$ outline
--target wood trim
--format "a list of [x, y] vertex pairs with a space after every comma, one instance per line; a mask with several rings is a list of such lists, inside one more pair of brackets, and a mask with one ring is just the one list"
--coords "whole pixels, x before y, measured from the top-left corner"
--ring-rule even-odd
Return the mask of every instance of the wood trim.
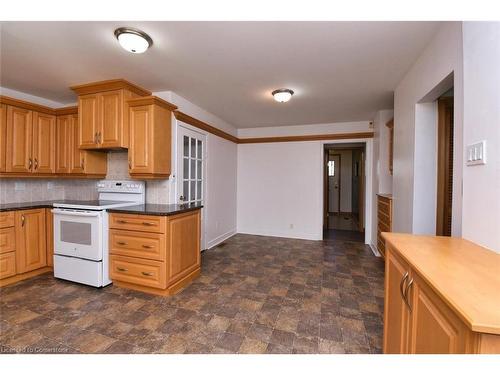
[[0, 103], [9, 105], [21, 108], [51, 115], [55, 115], [55, 110], [49, 107], [37, 104], [22, 100], [0, 95]]
[[237, 143], [241, 144], [258, 143], [290, 142], [312, 141], [323, 140], [333, 140], [352, 139], [369, 138], [373, 138], [373, 132], [360, 132], [358, 133], [350, 133], [328, 134], [309, 135], [291, 136], [269, 137], [243, 138], [239, 138]]
[[50, 267], [43, 267], [38, 269], [24, 273], [0, 280], [0, 287], [2, 287], [16, 283], [20, 281], [28, 279], [45, 273], [52, 272], [54, 268]]
[[148, 96], [144, 97], [139, 97], [131, 99], [130, 98], [127, 102], [130, 107], [149, 105], [157, 105], [170, 111], [174, 111], [178, 108], [177, 106], [166, 101], [156, 96]]
[[55, 111], [55, 115], [57, 116], [70, 115], [74, 114], [78, 114], [78, 106], [67, 106], [69, 107], [56, 108]]
[[210, 125], [202, 121], [188, 115], [178, 110], [174, 110], [174, 114], [177, 120], [181, 121], [205, 131], [235, 143], [240, 143], [238, 138], [232, 135]]
[[140, 96], [151, 96], [152, 92], [141, 87], [127, 81], [123, 79], [113, 79], [109, 80], [95, 82], [84, 84], [71, 86], [70, 89], [74, 91], [79, 95], [91, 94], [106, 91], [111, 91], [115, 90], [124, 89], [128, 90]]
[[199, 276], [201, 272], [201, 268], [199, 267], [194, 270], [176, 282], [165, 289], [155, 288], [127, 282], [121, 281], [113, 280], [113, 284], [118, 287], [134, 290], [161, 296], [168, 296], [176, 294], [179, 291], [186, 286], [193, 280]]

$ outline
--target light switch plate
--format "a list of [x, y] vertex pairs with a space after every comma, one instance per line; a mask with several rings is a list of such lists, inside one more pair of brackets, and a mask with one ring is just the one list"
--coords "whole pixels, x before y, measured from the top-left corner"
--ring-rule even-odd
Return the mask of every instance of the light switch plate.
[[468, 145], [466, 151], [466, 166], [482, 165], [486, 164], [486, 141], [485, 140]]

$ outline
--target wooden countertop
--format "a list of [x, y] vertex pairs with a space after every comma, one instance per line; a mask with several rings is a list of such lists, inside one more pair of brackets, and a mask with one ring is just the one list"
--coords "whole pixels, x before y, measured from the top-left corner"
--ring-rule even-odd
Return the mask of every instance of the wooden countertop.
[[469, 326], [472, 331], [495, 334], [500, 334], [500, 255], [464, 239], [445, 237], [424, 236], [396, 233], [382, 233], [383, 238], [407, 261], [434, 290], [462, 319]]

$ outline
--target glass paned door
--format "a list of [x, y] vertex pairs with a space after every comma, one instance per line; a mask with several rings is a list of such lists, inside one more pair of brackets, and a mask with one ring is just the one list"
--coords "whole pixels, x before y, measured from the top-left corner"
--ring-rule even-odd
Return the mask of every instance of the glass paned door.
[[[206, 135], [179, 125], [177, 132], [177, 183], [176, 187], [177, 193], [176, 201], [181, 204], [190, 203], [198, 203], [205, 206], [206, 177], [205, 172], [206, 144]], [[204, 227], [206, 210], [202, 209], [202, 233], [201, 237], [202, 249], [204, 249], [205, 242]]]
[[[204, 143], [202, 139], [197, 139], [195, 131], [194, 134], [179, 134], [182, 138], [182, 167], [180, 170], [179, 181], [182, 181], [179, 197], [179, 203], [202, 203], [204, 198], [203, 185], [204, 180], [203, 159]], [[179, 133], [185, 133], [184, 131]]]

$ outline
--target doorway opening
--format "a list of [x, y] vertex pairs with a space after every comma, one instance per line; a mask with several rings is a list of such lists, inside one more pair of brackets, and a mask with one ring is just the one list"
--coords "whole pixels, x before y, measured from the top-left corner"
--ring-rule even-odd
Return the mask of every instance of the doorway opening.
[[343, 144], [324, 144], [324, 217], [323, 238], [330, 240], [342, 240], [364, 242], [365, 238], [365, 219], [364, 215], [365, 209], [365, 143], [347, 143]]
[[437, 131], [438, 135], [437, 142], [437, 189], [436, 212], [436, 235], [441, 236], [451, 236], [452, 226], [452, 208], [453, 186], [453, 169], [454, 135], [454, 110], [453, 105], [454, 101], [453, 88], [444, 94], [437, 100], [438, 104], [438, 127]]

